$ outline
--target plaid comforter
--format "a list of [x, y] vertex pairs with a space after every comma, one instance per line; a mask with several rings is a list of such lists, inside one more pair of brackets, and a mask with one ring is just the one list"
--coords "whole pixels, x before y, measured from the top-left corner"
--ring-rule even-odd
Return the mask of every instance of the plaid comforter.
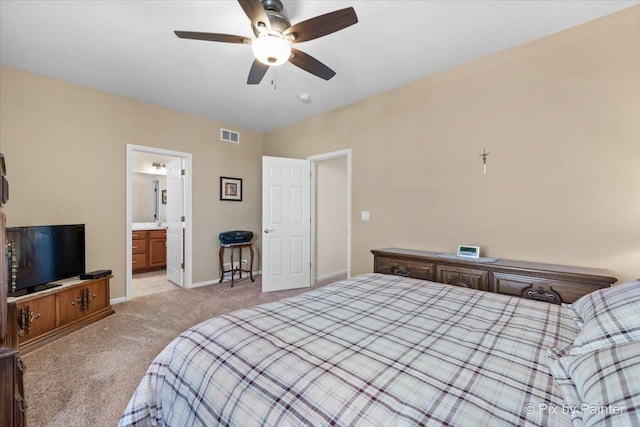
[[367, 274], [343, 281], [287, 299], [215, 317], [184, 332], [155, 358], [126, 408], [119, 425], [198, 426], [304, 426], [352, 425], [365, 426], [503, 426], [570, 426], [570, 415], [562, 413], [562, 397], [548, 370], [546, 348], [569, 345], [579, 330], [561, 306], [389, 275]]

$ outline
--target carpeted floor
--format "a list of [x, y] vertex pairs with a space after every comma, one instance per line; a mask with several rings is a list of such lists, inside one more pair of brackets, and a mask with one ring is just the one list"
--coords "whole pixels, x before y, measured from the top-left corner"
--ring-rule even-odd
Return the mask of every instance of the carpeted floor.
[[[90, 427], [115, 426], [135, 389], [152, 360], [170, 341], [187, 328], [216, 315], [298, 294], [310, 289], [261, 293], [261, 279], [258, 275], [255, 283], [245, 280], [238, 282], [231, 289], [228, 282], [194, 289], [181, 289], [140, 297], [114, 306], [115, 314], [22, 356], [27, 368], [24, 379], [26, 396], [28, 401], [27, 424], [31, 427], [57, 426]], [[324, 282], [313, 286], [317, 288], [329, 282]]]

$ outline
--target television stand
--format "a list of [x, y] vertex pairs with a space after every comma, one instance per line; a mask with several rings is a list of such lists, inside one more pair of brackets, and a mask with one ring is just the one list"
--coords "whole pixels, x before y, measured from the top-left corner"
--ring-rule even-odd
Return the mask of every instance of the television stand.
[[8, 293], [8, 297], [19, 297], [34, 293], [62, 286], [62, 284], [58, 283], [46, 283], [48, 284], [43, 284], [21, 289]]
[[43, 290], [22, 296], [8, 298], [8, 303], [16, 314], [8, 318], [8, 327], [18, 329], [20, 354], [23, 354], [108, 316], [115, 313], [110, 304], [110, 298], [109, 279], [114, 276], [109, 276], [91, 280], [73, 279], [55, 283], [53, 288]]

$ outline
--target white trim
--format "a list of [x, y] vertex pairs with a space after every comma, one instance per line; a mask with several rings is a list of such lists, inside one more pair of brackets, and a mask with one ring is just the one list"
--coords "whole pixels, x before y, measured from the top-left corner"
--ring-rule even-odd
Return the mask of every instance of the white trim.
[[315, 278], [315, 233], [316, 211], [315, 202], [316, 194], [315, 187], [316, 183], [315, 170], [315, 162], [319, 161], [328, 160], [345, 156], [347, 157], [347, 239], [347, 278], [351, 278], [351, 250], [352, 244], [351, 240], [352, 230], [351, 218], [352, 206], [352, 149], [350, 148], [307, 157], [311, 162], [311, 203], [311, 257], [312, 263], [311, 270], [311, 276], [313, 280], [319, 280], [319, 278]]
[[132, 243], [130, 238], [132, 230], [132, 158], [133, 152], [138, 152], [156, 154], [184, 159], [185, 177], [185, 191], [184, 195], [185, 205], [185, 237], [184, 241], [185, 259], [184, 257], [185, 268], [184, 287], [188, 288], [192, 287], [192, 228], [193, 224], [192, 211], [192, 187], [193, 183], [192, 164], [192, 154], [188, 153], [131, 144], [126, 144], [126, 151], [126, 234], [125, 238], [126, 246], [126, 281], [125, 300], [130, 300], [132, 297], [131, 283], [132, 279]]
[[346, 270], [336, 272], [317, 277], [315, 280], [315, 283], [329, 279], [336, 278], [348, 273], [348, 271]]
[[210, 285], [214, 285], [214, 284], [218, 283], [219, 279], [215, 279], [213, 280], [209, 280], [209, 281], [193, 283], [190, 288], [192, 289], [195, 288], [202, 287]]
[[127, 301], [127, 298], [125, 297], [118, 297], [120, 298], [115, 298], [110, 300], [110, 304], [113, 305], [125, 302]]
[[[230, 280], [230, 276], [229, 272], [224, 274], [223, 282], [219, 282], [219, 279], [210, 280], [202, 282], [194, 283], [192, 284], [191, 288], [203, 287], [206, 286], [226, 283], [231, 281]], [[253, 274], [255, 280], [255, 277], [261, 275], [261, 270], [259, 271], [254, 271]], [[243, 276], [242, 280], [249, 279], [249, 276]]]

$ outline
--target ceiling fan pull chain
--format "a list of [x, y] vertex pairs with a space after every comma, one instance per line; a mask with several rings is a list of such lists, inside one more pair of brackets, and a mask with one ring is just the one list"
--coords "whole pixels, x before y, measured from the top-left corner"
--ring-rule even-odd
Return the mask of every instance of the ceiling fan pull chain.
[[272, 77], [271, 84], [274, 90], [278, 89], [277, 88], [276, 75], [276, 69], [275, 67], [271, 67], [272, 71]]

